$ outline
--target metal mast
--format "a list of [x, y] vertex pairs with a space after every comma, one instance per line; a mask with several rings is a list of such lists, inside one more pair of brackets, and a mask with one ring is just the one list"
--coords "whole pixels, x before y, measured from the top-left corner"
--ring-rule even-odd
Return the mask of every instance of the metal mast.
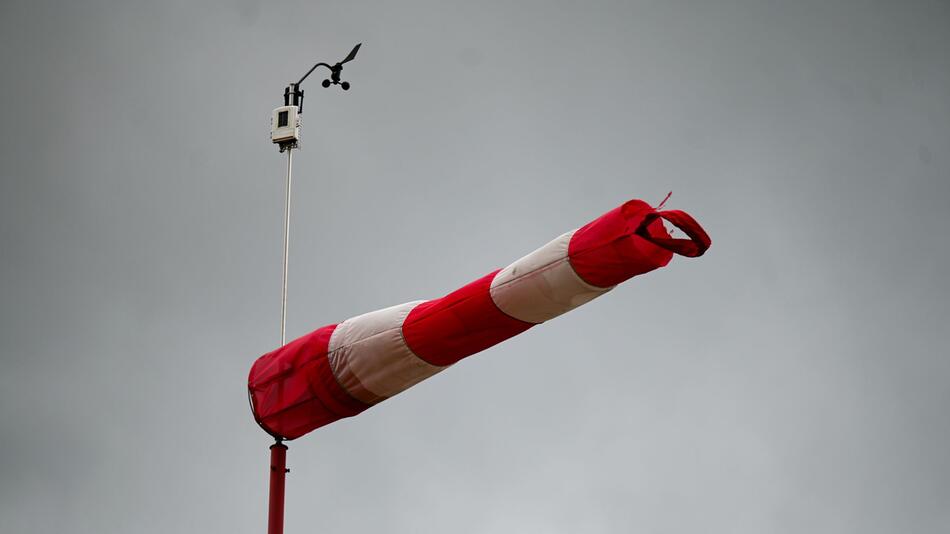
[[287, 164], [286, 183], [283, 236], [283, 254], [282, 277], [281, 305], [280, 328], [280, 347], [286, 343], [286, 319], [289, 257], [291, 206], [292, 170], [292, 148], [287, 148]]

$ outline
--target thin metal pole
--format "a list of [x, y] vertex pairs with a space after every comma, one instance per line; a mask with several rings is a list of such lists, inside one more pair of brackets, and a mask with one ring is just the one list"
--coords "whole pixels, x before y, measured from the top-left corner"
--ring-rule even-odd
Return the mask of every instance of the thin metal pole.
[[[285, 477], [289, 469], [286, 468], [286, 455], [287, 447], [283, 445], [282, 440], [278, 438], [276, 443], [271, 446], [269, 503], [268, 512], [268, 534], [283, 534], [284, 512]], [[286, 338], [286, 314], [287, 302], [290, 222], [291, 216], [292, 166], [292, 147], [287, 147], [287, 168], [285, 206], [283, 254], [281, 304], [280, 335], [280, 345], [284, 346]]]
[[283, 270], [281, 300], [280, 339], [280, 346], [285, 345], [286, 333], [286, 312], [287, 304], [288, 272], [290, 235], [291, 203], [292, 169], [292, 148], [288, 147], [286, 187], [284, 230], [283, 255]]
[[279, 441], [271, 446], [269, 507], [268, 520], [268, 534], [283, 534], [285, 475], [290, 470], [286, 468], [286, 455], [287, 447]]

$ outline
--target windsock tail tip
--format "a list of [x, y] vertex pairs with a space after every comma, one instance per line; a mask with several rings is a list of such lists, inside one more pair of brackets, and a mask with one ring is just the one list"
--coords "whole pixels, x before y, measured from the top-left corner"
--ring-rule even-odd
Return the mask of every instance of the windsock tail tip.
[[[645, 216], [635, 232], [639, 236], [660, 247], [682, 256], [689, 257], [700, 257], [711, 247], [711, 238], [697, 221], [687, 213], [679, 210], [666, 210], [664, 211], [652, 211]], [[650, 234], [647, 230], [650, 224], [659, 219], [666, 220], [687, 234], [688, 239], [665, 237], [658, 237]]]

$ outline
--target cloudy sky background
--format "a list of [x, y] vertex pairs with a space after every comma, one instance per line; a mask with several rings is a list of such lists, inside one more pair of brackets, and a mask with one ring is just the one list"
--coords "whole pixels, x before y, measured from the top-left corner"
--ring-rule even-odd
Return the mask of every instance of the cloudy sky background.
[[353, 419], [323, 429], [290, 444], [286, 532], [513, 533], [643, 532], [788, 533], [933, 533], [950, 531], [950, 283], [947, 278], [950, 217], [950, 3], [938, 0], [536, 2], [48, 2], [0, 2], [0, 334], [0, 531], [48, 533], [264, 532], [269, 438], [253, 423], [244, 392], [251, 361], [278, 345], [283, 159], [268, 139], [269, 115], [284, 87], [318, 60], [336, 61], [360, 41], [360, 55], [343, 73], [354, 88], [323, 90], [318, 73], [308, 80], [302, 149], [297, 155], [288, 330], [290, 337], [380, 307], [442, 294], [509, 262], [631, 197], [657, 202], [673, 190], [669, 206], [691, 212], [714, 238], [709, 254], [630, 281], [604, 298], [485, 352]]

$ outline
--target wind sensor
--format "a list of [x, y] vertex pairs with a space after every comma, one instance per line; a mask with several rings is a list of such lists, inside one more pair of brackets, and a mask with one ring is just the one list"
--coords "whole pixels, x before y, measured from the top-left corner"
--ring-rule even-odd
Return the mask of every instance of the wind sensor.
[[[355, 46], [343, 60], [333, 65], [321, 61], [316, 64], [296, 82], [289, 83], [284, 91], [284, 105], [273, 110], [271, 125], [271, 141], [279, 146], [280, 153], [287, 152], [287, 162], [283, 249], [283, 269], [281, 299], [280, 345], [284, 346], [286, 342], [286, 320], [291, 202], [292, 158], [292, 150], [298, 147], [303, 109], [304, 92], [301, 88], [301, 84], [317, 67], [324, 66], [330, 70], [330, 77], [322, 82], [324, 89], [337, 84], [344, 90], [350, 89], [350, 83], [339, 79], [344, 65], [354, 59], [362, 43]], [[286, 455], [287, 447], [280, 436], [273, 434], [276, 441], [271, 447], [270, 486], [268, 521], [268, 534], [283, 534], [283, 523], [285, 475], [290, 470], [286, 468]]]
[[303, 112], [304, 91], [300, 88], [303, 81], [318, 67], [323, 66], [330, 70], [330, 78], [323, 80], [322, 85], [326, 89], [333, 85], [339, 85], [343, 90], [347, 90], [351, 87], [349, 81], [342, 81], [340, 77], [344, 64], [354, 59], [362, 43], [356, 45], [343, 60], [333, 65], [323, 62], [318, 62], [297, 81], [289, 83], [283, 93], [284, 105], [273, 110], [271, 125], [271, 139], [273, 143], [278, 144], [280, 152], [297, 147], [299, 139], [301, 121], [300, 116]]

